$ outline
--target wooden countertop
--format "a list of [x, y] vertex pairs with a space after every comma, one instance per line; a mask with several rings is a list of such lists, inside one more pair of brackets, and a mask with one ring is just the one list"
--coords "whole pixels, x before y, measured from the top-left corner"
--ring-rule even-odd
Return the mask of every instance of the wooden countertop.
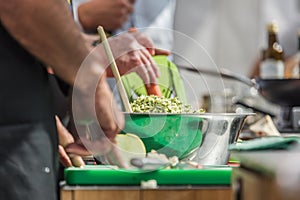
[[163, 200], [167, 199], [178, 200], [184, 199], [185, 200], [196, 200], [200, 199], [213, 200], [231, 200], [231, 190], [230, 186], [160, 186], [155, 189], [143, 189], [138, 186], [63, 186], [61, 189], [61, 200], [112, 200], [116, 199], [131, 200]]

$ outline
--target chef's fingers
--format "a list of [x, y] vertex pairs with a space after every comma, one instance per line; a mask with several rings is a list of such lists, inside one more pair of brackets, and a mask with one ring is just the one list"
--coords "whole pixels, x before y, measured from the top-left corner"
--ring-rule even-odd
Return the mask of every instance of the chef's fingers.
[[85, 156], [89, 156], [92, 153], [95, 157], [104, 156], [110, 164], [116, 165], [123, 168], [127, 168], [128, 167], [120, 155], [118, 148], [117, 148], [115, 143], [110, 140], [104, 138], [96, 141], [85, 140], [87, 139], [82, 139], [82, 143], [86, 146], [79, 145], [74, 143], [69, 145], [66, 147], [66, 151], [70, 154]]
[[[136, 72], [142, 79], [144, 83], [149, 83], [154, 81], [155, 83], [156, 79], [156, 78], [159, 73], [157, 68], [154, 62], [150, 56], [149, 58], [149, 54], [145, 49], [142, 51], [140, 50], [132, 51], [128, 53], [117, 58], [116, 61], [120, 74], [121, 75], [132, 72]], [[110, 68], [107, 71], [108, 76], [112, 76], [112, 72]]]
[[150, 80], [147, 69], [142, 65], [138, 66], [134, 69], [134, 70], [140, 77], [143, 81], [145, 84], [151, 83], [150, 82]]
[[58, 147], [59, 154], [59, 158], [60, 162], [64, 165], [63, 166], [67, 167], [71, 167], [72, 165], [71, 159], [69, 157], [64, 149], [60, 144]]
[[144, 67], [144, 63], [141, 59], [140, 52], [137, 50], [133, 51], [131, 51], [117, 58], [116, 61], [120, 74], [123, 75], [127, 73], [134, 72], [135, 72], [141, 77], [143, 81], [148, 83], [150, 81], [147, 69]]
[[66, 152], [69, 154], [71, 154], [83, 156], [89, 156], [93, 154], [82, 145], [74, 143], [72, 143], [65, 147]]
[[148, 76], [149, 74], [150, 83], [157, 83], [157, 77], [159, 77], [159, 71], [156, 65], [151, 56], [146, 50], [141, 49], [140, 52], [141, 52], [140, 55], [142, 62], [147, 70]]
[[63, 146], [64, 147], [69, 144], [74, 142], [74, 139], [72, 135], [64, 126], [61, 122], [59, 118], [57, 117], [59, 116], [55, 116], [56, 124], [59, 140], [59, 144]]
[[81, 156], [75, 155], [69, 155], [72, 162], [72, 165], [76, 167], [84, 167], [85, 165], [84, 161]]
[[160, 75], [160, 72], [158, 68], [156, 63], [155, 62], [153, 58], [147, 51], [143, 50], [143, 52], [149, 62], [150, 62], [152, 70], [154, 71], [156, 77], [157, 79]]
[[[120, 75], [125, 75], [127, 73], [134, 72], [136, 67], [142, 64], [138, 56], [136, 56], [131, 52], [128, 53], [123, 55], [117, 58], [116, 59], [116, 63], [118, 67]], [[108, 75], [110, 75], [112, 74], [111, 69], [108, 69]]]
[[145, 83], [149, 83], [150, 81], [150, 76], [147, 68], [145, 64], [146, 63], [147, 63], [146, 59], [141, 57], [142, 55], [140, 51], [138, 50], [135, 51], [129, 52], [128, 55], [130, 59], [129, 62], [135, 65], [130, 66], [132, 67], [130, 71], [133, 71], [137, 73], [143, 81]]
[[166, 55], [166, 56], [170, 55], [170, 53], [169, 51], [157, 48], [155, 48], [154, 42], [148, 37], [142, 33], [138, 32], [136, 28], [134, 27], [133, 27], [129, 29], [128, 32], [133, 34], [139, 43], [140, 44], [146, 48], [149, 52], [151, 56], [158, 55]]
[[154, 56], [155, 54], [155, 46], [151, 38], [147, 36], [143, 33], [137, 31], [137, 29], [133, 27], [128, 30], [128, 32], [132, 34], [138, 42], [138, 43], [147, 49], [150, 54], [150, 55]]
[[171, 52], [161, 49], [156, 49], [152, 40], [144, 34], [137, 31], [137, 29], [133, 27], [128, 30], [128, 32], [132, 34], [137, 41], [138, 42], [137, 46], [134, 46], [133, 49], [136, 52], [141, 52], [144, 57], [145, 57], [147, 61], [146, 63], [144, 59], [144, 64], [150, 62], [151, 64], [152, 71], [154, 71], [156, 77], [159, 77], [159, 71], [152, 57], [152, 56], [157, 55], [169, 55], [170, 53]]

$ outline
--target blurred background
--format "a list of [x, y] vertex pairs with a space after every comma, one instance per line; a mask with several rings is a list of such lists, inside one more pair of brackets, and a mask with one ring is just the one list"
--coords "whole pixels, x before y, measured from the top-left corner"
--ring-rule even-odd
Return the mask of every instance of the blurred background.
[[[266, 24], [276, 20], [279, 26], [278, 39], [284, 50], [286, 58], [297, 53], [298, 45], [298, 39], [297, 32], [300, 27], [300, 1], [296, 0], [234, 0], [190, 0], [188, 1], [177, 1], [174, 24], [175, 30], [192, 38], [206, 50], [208, 55], [199, 51], [199, 46], [190, 43], [175, 36], [174, 41], [174, 52], [180, 51], [180, 56], [174, 56], [175, 63], [179, 65], [190, 65], [182, 58], [187, 57], [197, 69], [206, 69], [225, 68], [243, 76], [249, 76], [256, 61], [259, 57], [262, 49], [267, 47], [268, 42]], [[208, 93], [212, 96], [215, 94], [220, 95], [224, 92], [228, 95], [232, 95], [240, 97], [241, 99], [250, 95], [255, 95], [255, 91], [248, 86], [237, 81], [225, 80], [215, 82], [217, 77], [206, 75], [201, 72], [201, 75], [181, 70], [181, 74], [185, 82], [187, 95], [194, 105], [198, 103], [202, 105], [203, 97]], [[258, 97], [259, 102], [256, 102], [256, 106], [275, 111], [273, 106]], [[211, 61], [207, 56], [211, 56]]]

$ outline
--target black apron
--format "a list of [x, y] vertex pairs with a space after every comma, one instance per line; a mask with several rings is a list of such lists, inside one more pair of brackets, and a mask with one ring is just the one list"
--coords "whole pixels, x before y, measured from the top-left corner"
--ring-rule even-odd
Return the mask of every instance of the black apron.
[[8, 33], [0, 23], [0, 160], [0, 199], [10, 200], [11, 199], [16, 200], [20, 199], [25, 200], [53, 200], [57, 199], [57, 168], [58, 164], [57, 145], [57, 136], [48, 77], [45, 68], [31, 55], [20, 46]]

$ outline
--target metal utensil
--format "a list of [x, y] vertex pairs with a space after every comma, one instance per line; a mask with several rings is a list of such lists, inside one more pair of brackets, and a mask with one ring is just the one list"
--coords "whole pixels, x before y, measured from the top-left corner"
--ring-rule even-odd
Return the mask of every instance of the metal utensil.
[[223, 68], [219, 68], [219, 71], [214, 71], [201, 68], [193, 68], [181, 65], [177, 65], [178, 68], [184, 70], [190, 71], [196, 73], [201, 73], [213, 76], [220, 76], [224, 78], [238, 81], [243, 83], [251, 87], [256, 86], [256, 83], [254, 79], [250, 79], [247, 77], [233, 72], [229, 70]]

